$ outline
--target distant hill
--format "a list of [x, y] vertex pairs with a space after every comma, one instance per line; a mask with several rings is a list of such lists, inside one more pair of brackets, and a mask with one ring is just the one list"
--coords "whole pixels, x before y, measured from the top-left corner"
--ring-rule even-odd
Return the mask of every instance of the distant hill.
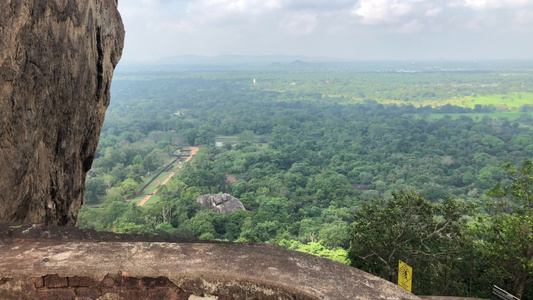
[[291, 55], [267, 55], [263, 56], [255, 55], [228, 55], [212, 56], [186, 55], [180, 55], [178, 56], [166, 57], [159, 60], [158, 63], [171, 64], [176, 64], [195, 65], [199, 64], [216, 65], [228, 65], [251, 64], [266, 65], [264, 64], [282, 63], [305, 62], [309, 63], [342, 62], [352, 61], [351, 60], [342, 58], [320, 57], [314, 57]]

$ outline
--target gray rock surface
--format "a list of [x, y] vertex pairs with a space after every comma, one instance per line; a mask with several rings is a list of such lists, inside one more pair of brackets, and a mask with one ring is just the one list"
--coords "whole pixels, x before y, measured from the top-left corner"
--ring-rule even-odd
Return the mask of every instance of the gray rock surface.
[[[131, 278], [167, 278], [182, 290], [197, 296], [215, 296], [219, 299], [243, 300], [250, 299], [284, 299], [315, 300], [322, 299], [415, 300], [419, 298], [392, 283], [357, 269], [326, 259], [300, 252], [286, 250], [279, 246], [270, 244], [232, 243], [183, 243], [143, 242], [134, 237], [129, 242], [99, 241], [98, 233], [79, 230], [75, 228], [55, 228], [31, 225], [0, 229], [0, 299], [34, 299], [35, 287], [28, 284], [29, 279], [49, 275], [64, 278], [88, 277], [96, 282], [103, 282], [106, 277], [119, 275]], [[65, 236], [80, 236], [85, 240], [65, 239]], [[131, 300], [147, 298], [126, 297]]]
[[236, 198], [229, 194], [223, 193], [225, 194], [210, 194], [202, 195], [197, 198], [197, 202], [202, 205], [213, 210], [213, 211], [224, 214], [228, 214], [237, 210], [246, 210], [243, 204]]
[[0, 206], [1, 222], [30, 222], [63, 225], [74, 225], [82, 203], [86, 173], [91, 167], [106, 109], [110, 100], [110, 86], [114, 69], [122, 54], [124, 31], [116, 0], [81, 1], [61, 0], [1, 0], [0, 5]]

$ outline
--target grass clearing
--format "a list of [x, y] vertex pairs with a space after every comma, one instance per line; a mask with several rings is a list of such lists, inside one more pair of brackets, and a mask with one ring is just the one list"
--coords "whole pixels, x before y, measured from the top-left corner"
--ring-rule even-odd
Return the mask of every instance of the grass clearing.
[[466, 116], [471, 118], [476, 121], [481, 119], [486, 116], [490, 117], [494, 119], [505, 118], [509, 119], [510, 121], [514, 121], [518, 119], [523, 115], [529, 115], [533, 117], [533, 112], [497, 112], [495, 113], [476, 113], [454, 114], [430, 114], [429, 116], [430, 120], [434, 120], [443, 118], [444, 116], [448, 115], [454, 120], [455, 120], [462, 116]]
[[236, 176], [232, 174], [227, 173], [225, 174], [224, 174], [226, 178], [226, 180], [228, 183], [232, 184], [237, 182]]
[[218, 136], [214, 139], [223, 141], [226, 140], [238, 140], [238, 136], [236, 135], [233, 135], [229, 136]]
[[169, 171], [165, 172], [164, 172], [159, 175], [155, 180], [156, 181], [158, 180], [162, 182], [163, 181], [171, 174], [173, 173]]
[[[230, 144], [234, 145], [239, 143], [239, 139], [237, 135], [234, 135], [230, 136], [217, 136], [215, 139], [216, 142], [219, 142], [225, 144], [229, 143]], [[261, 144], [266, 142], [268, 137], [257, 135], [256, 136], [252, 138], [252, 143], [257, 144]]]
[[155, 192], [155, 190], [159, 187], [153, 186], [151, 187], [149, 187], [144, 190], [143, 193], [147, 194], [151, 194]]
[[155, 195], [156, 196], [152, 196], [146, 203], [146, 205], [156, 204], [157, 203], [161, 200], [161, 196]]
[[238, 143], [238, 137], [235, 135], [231, 136], [217, 136], [215, 139], [216, 142], [219, 142], [225, 144], [234, 144]]
[[144, 176], [142, 179], [143, 179], [143, 181], [141, 185], [145, 185], [146, 184], [152, 179], [153, 175], [153, 172], [152, 174]]
[[[437, 107], [449, 104], [456, 106], [474, 109], [476, 105], [488, 106], [492, 105], [500, 109], [518, 110], [521, 106], [533, 104], [533, 93], [513, 93], [511, 94], [498, 94], [483, 96], [467, 96], [462, 98], [458, 98], [442, 100], [409, 101], [397, 100], [376, 100], [380, 103], [387, 104], [406, 105], [411, 104], [416, 107], [422, 107], [426, 106]], [[357, 100], [354, 102], [359, 102], [363, 100]]]
[[533, 103], [533, 93], [514, 93], [512, 94], [498, 94], [486, 96], [481, 96], [473, 97], [471, 96], [462, 98], [461, 103], [466, 107], [474, 108], [476, 104], [485, 105], [492, 105], [503, 108], [516, 109], [521, 107], [524, 105]]

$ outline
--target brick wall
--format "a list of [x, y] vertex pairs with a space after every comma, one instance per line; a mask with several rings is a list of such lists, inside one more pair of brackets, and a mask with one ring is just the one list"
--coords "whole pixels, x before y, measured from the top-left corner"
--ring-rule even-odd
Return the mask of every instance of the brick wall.
[[[28, 286], [34, 287], [34, 292], [26, 291], [26, 295], [33, 294], [33, 299], [46, 300], [79, 300], [98, 299], [105, 296], [105, 299], [171, 299], [175, 300], [202, 299], [182, 290], [166, 277], [156, 277], [158, 278], [145, 277], [141, 278], [131, 277], [126, 274], [121, 274], [116, 276], [108, 275], [100, 282], [88, 277], [62, 277], [56, 274], [39, 277], [28, 278]], [[206, 295], [206, 299], [233, 300], [233, 297], [221, 295], [210, 296]], [[0, 279], [0, 285], [8, 283], [10, 278]]]

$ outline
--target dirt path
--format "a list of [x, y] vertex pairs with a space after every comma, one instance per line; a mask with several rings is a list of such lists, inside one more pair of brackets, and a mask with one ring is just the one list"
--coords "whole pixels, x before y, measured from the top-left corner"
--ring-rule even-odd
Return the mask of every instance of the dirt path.
[[190, 147], [191, 151], [190, 155], [186, 160], [185, 162], [187, 162], [191, 160], [195, 155], [198, 152], [199, 148], [197, 147]]
[[175, 174], [175, 172], [172, 173], [165, 179], [161, 185], [166, 185], [166, 184]]
[[227, 173], [225, 173], [226, 181], [231, 184], [233, 184], [237, 182], [237, 180], [235, 176], [235, 175]]
[[[137, 205], [142, 207], [143, 206], [149, 201], [151, 197], [155, 195], [159, 189], [158, 187], [152, 194], [146, 195], [146, 197]], [[191, 151], [190, 156], [189, 155], [185, 161], [185, 162], [189, 162], [195, 155], [198, 151], [200, 149], [197, 147], [190, 147]], [[172, 172], [161, 184], [159, 180], [157, 180], [157, 182], [156, 187], [164, 185], [166, 185], [169, 180], [175, 175], [175, 172]], [[182, 166], [180, 163], [177, 168], [181, 170]]]

